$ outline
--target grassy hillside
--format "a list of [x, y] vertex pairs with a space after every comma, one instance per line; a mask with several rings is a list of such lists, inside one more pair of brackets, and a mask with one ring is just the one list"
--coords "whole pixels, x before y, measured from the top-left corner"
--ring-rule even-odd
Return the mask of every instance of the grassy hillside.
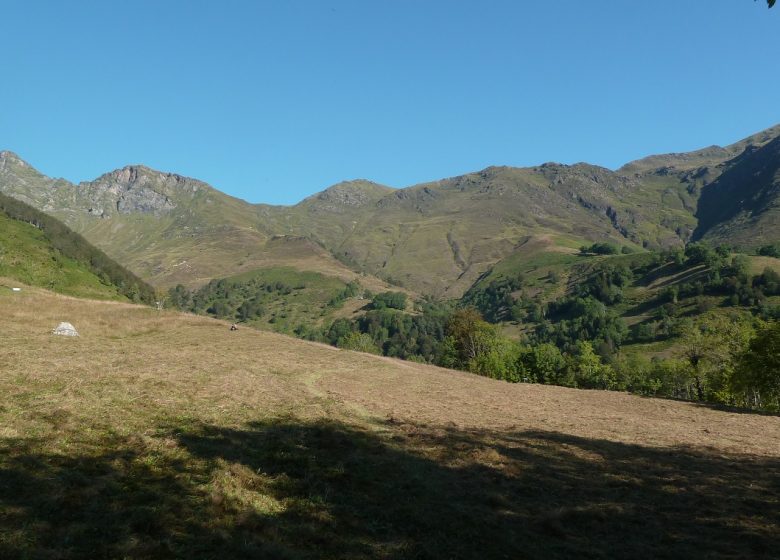
[[[350, 352], [249, 329], [232, 332], [221, 321], [123, 304], [75, 300], [31, 288], [16, 294], [0, 292], [2, 344], [0, 350], [0, 556], [47, 558], [105, 557], [292, 558], [530, 558], [613, 557], [692, 558], [772, 558], [780, 544], [779, 453], [780, 421], [776, 416], [729, 413], [687, 403], [525, 384], [511, 385], [464, 373]], [[78, 340], [53, 337], [48, 331], [60, 320], [72, 321], [82, 334]]]
[[[6, 222], [6, 228], [14, 233], [15, 241], [7, 240], [9, 252], [15, 245], [27, 243], [27, 247], [20, 249], [16, 247], [19, 257], [6, 263], [12, 275], [23, 269], [28, 273], [34, 268], [39, 275], [49, 267], [52, 271], [62, 269], [65, 259], [98, 277], [104, 285], [115, 287], [117, 292], [135, 302], [153, 303], [156, 299], [154, 289], [140, 278], [119, 264], [60, 221], [24, 202], [0, 193], [0, 212], [5, 217], [23, 224], [28, 224], [39, 230], [40, 235], [28, 233], [23, 229]], [[51, 252], [52, 262], [39, 263], [29, 263], [31, 267], [25, 267], [24, 254], [26, 250], [32, 251], [40, 256], [40, 251]], [[62, 280], [70, 291], [78, 288], [75, 283]], [[56, 287], [57, 281], [49, 277], [46, 286]], [[89, 278], [83, 278], [86, 285], [93, 283]], [[46, 247], [35, 247], [41, 243]]]
[[[324, 211], [311, 203], [278, 211], [298, 217], [296, 224], [314, 238], [319, 239], [345, 262], [360, 269], [423, 293], [444, 297], [460, 297], [476, 279], [494, 263], [510, 254], [525, 251], [524, 245], [529, 235], [553, 238], [554, 244], [581, 243], [587, 240], [617, 240], [623, 238], [607, 209], [616, 206], [615, 193], [624, 188], [623, 181], [607, 170], [590, 166], [565, 166], [549, 164], [538, 168], [519, 169], [506, 167], [492, 167], [476, 173], [398, 190], [385, 196], [358, 216]], [[333, 223], [344, 224], [335, 230]]]
[[119, 292], [116, 286], [102, 282], [87, 266], [63, 255], [53, 248], [41, 230], [29, 224], [10, 218], [0, 211], [0, 276], [9, 279], [6, 283], [15, 285], [19, 283], [44, 287], [64, 294], [97, 299], [126, 299]]

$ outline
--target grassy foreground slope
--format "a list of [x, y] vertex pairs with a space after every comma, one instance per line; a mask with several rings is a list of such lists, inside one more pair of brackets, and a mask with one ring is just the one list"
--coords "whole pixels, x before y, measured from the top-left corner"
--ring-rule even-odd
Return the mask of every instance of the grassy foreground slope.
[[[780, 417], [721, 412], [687, 403], [640, 398], [624, 394], [505, 383], [453, 371], [350, 352], [249, 329], [232, 332], [221, 321], [119, 303], [78, 300], [31, 287], [20, 293], [0, 293], [0, 325], [5, 341], [0, 347], [0, 557], [9, 558], [258, 558], [534, 558], [609, 557], [696, 558], [772, 557], [780, 544]], [[48, 331], [61, 320], [72, 321], [83, 336], [75, 340], [51, 336]]]

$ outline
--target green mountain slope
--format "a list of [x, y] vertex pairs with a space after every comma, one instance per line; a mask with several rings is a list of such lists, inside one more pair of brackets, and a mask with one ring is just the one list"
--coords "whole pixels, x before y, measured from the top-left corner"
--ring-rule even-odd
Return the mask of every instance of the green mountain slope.
[[764, 145], [780, 135], [780, 125], [776, 125], [725, 147], [713, 146], [690, 152], [653, 155], [628, 163], [618, 170], [619, 174], [627, 175], [655, 171], [660, 169], [689, 170], [709, 166], [716, 166], [721, 163], [737, 156], [750, 146], [759, 146]]
[[568, 166], [553, 163], [531, 168], [494, 167], [475, 173], [398, 190], [378, 199], [375, 204], [343, 205], [313, 197], [295, 207], [274, 209], [268, 217], [320, 241], [345, 262], [360, 269], [431, 294], [458, 298], [491, 266], [505, 258], [532, 258], [542, 244], [548, 251], [559, 252], [595, 241], [607, 241], [634, 248], [659, 248], [679, 246], [691, 239], [698, 225], [697, 212], [699, 196], [741, 154], [765, 145], [780, 135], [780, 125], [725, 147], [712, 147], [691, 153], [654, 156], [627, 165], [615, 172], [586, 164]]
[[[766, 157], [769, 154], [762, 150], [780, 136], [780, 124], [725, 147], [715, 146], [687, 153], [677, 153], [651, 156], [625, 165], [616, 172], [640, 183], [645, 194], [656, 193], [652, 196], [661, 204], [647, 214], [655, 215], [661, 224], [672, 230], [685, 241], [703, 238], [705, 229], [716, 227], [718, 219], [729, 219], [725, 216], [718, 217], [707, 207], [720, 206], [730, 206], [734, 203], [724, 191], [743, 187], [748, 190], [754, 188], [755, 181], [750, 172], [743, 171], [750, 162], [746, 155], [760, 150]], [[737, 235], [727, 223], [720, 228], [721, 234], [713, 241], [749, 247], [754, 244], [749, 242], [750, 235]], [[711, 188], [727, 170], [731, 178], [732, 188]], [[628, 201], [632, 206], [647, 208], [647, 201], [639, 197]], [[699, 209], [700, 197], [704, 199], [704, 210]]]
[[[613, 179], [608, 170], [586, 166], [569, 167], [550, 164], [540, 168], [524, 169], [497, 167], [464, 176], [397, 190], [385, 196], [358, 216], [328, 215], [325, 220], [320, 205], [299, 205], [284, 212], [306, 216], [301, 222], [310, 236], [319, 239], [340, 258], [358, 268], [425, 293], [457, 298], [493, 263], [520, 248], [529, 235], [549, 237], [555, 246], [575, 246], [583, 240], [618, 239], [622, 237], [607, 214], [614, 192], [624, 188], [619, 179]], [[333, 223], [341, 223], [341, 228], [334, 229]]]
[[45, 287], [61, 293], [95, 299], [122, 299], [115, 286], [104, 285], [97, 276], [75, 260], [62, 256], [51, 246], [43, 233], [32, 225], [11, 218], [0, 212], [0, 278], [14, 280], [24, 284]]
[[58, 221], [27, 205], [0, 194], [0, 277], [30, 285], [43, 287], [68, 295], [97, 299], [135, 300], [150, 303], [154, 302], [154, 292], [150, 287], [114, 262]]
[[170, 307], [246, 324], [258, 328], [305, 337], [324, 328], [337, 318], [359, 316], [368, 303], [363, 296], [368, 292], [358, 280], [346, 282], [338, 278], [311, 271], [302, 271], [289, 267], [269, 267], [223, 279], [213, 280], [198, 289], [190, 291], [180, 285], [170, 290], [166, 303]]

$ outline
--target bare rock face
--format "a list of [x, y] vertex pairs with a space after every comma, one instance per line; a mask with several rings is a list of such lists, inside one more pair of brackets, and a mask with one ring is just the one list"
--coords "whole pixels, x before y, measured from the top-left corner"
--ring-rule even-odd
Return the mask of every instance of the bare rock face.
[[53, 328], [52, 334], [60, 336], [77, 337], [79, 336], [79, 334], [71, 323], [67, 322], [61, 322], [54, 330]]
[[0, 170], [4, 170], [7, 166], [12, 165], [17, 165], [21, 167], [28, 167], [28, 164], [19, 158], [15, 153], [5, 150], [0, 151]]
[[169, 196], [170, 191], [184, 185], [186, 179], [178, 175], [156, 172], [140, 166], [128, 166], [102, 176], [93, 182], [83, 183], [78, 187], [94, 202], [87, 211], [93, 215], [104, 217], [112, 213], [127, 214], [137, 213], [161, 216], [173, 210], [176, 206]]
[[0, 191], [44, 211], [76, 216], [83, 213], [96, 218], [108, 218], [121, 214], [145, 214], [160, 217], [174, 210], [179, 202], [191, 200], [210, 188], [205, 183], [175, 174], [156, 171], [142, 165], [132, 165], [107, 173], [92, 181], [81, 182], [77, 185], [63, 179], [53, 179], [42, 175], [13, 153], [3, 150], [0, 154]]

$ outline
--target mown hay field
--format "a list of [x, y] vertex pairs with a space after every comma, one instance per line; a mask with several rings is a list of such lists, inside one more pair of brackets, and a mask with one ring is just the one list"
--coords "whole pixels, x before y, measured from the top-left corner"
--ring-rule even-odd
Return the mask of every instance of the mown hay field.
[[[112, 302], [86, 301], [27, 287], [21, 292], [0, 292], [0, 558], [740, 558], [772, 558], [780, 548], [780, 417], [719, 410], [693, 404], [614, 393], [500, 382], [460, 372], [356, 353], [244, 328], [232, 333], [223, 321]], [[50, 335], [60, 320], [73, 323], [82, 336], [72, 339]]]

